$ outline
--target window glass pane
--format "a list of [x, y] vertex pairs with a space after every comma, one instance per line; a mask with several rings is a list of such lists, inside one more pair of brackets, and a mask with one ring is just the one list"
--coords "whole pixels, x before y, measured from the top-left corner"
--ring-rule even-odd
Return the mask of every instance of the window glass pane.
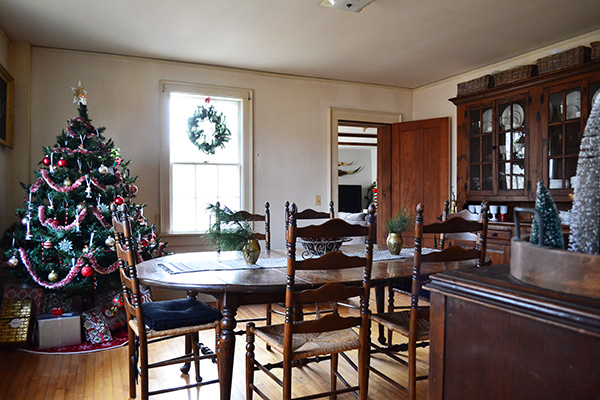
[[482, 166], [482, 190], [492, 190], [493, 188], [492, 164], [485, 164], [483, 165]]
[[549, 136], [549, 141], [548, 152], [550, 156], [561, 155], [562, 153], [562, 141], [563, 137], [562, 132], [563, 126], [561, 125], [550, 126], [548, 134]]
[[482, 155], [483, 161], [487, 161], [488, 162], [492, 160], [493, 151], [492, 144], [492, 136], [490, 135], [483, 135], [482, 138]]
[[173, 209], [172, 214], [172, 220], [171, 222], [173, 231], [182, 232], [190, 232], [196, 230], [195, 223], [196, 212], [195, 203], [195, 199], [193, 198], [174, 198], [171, 200]]
[[498, 168], [499, 168], [498, 189], [501, 190], [505, 190], [509, 188], [509, 183], [510, 183], [509, 179], [510, 175], [509, 164], [507, 163], [499, 163]]
[[470, 135], [478, 135], [480, 132], [481, 123], [480, 118], [480, 110], [474, 110], [476, 111], [472, 111], [469, 113], [470, 125]]
[[571, 178], [575, 177], [576, 175], [577, 164], [578, 158], [576, 157], [570, 157], [565, 159], [565, 164], [566, 180], [565, 184], [567, 188], [572, 187]]
[[177, 198], [183, 198], [181, 197], [191, 198], [195, 196], [195, 189], [194, 185], [190, 185], [190, 179], [194, 180], [193, 179], [195, 175], [195, 166], [187, 164], [172, 164], [172, 175], [171, 179], [172, 185], [172, 197]]
[[567, 91], [566, 98], [566, 107], [565, 116], [567, 120], [571, 119], [580, 118], [581, 114], [580, 109], [581, 111], [581, 91], [577, 89], [573, 90]]
[[517, 160], [521, 160], [525, 158], [525, 136], [524, 132], [518, 131], [512, 133], [513, 141], [513, 158]]
[[476, 163], [480, 162], [480, 137], [473, 137], [469, 140], [470, 144], [469, 146], [470, 158], [470, 162], [472, 163]]
[[470, 168], [470, 190], [481, 190], [480, 170], [478, 165], [472, 165]]
[[558, 92], [550, 94], [549, 99], [549, 123], [559, 122], [563, 120], [563, 92]]
[[579, 150], [581, 141], [581, 126], [579, 121], [574, 122], [566, 124], [565, 154], [570, 155], [579, 154]]
[[552, 181], [552, 179], [556, 179], [561, 180], [562, 178], [562, 158], [559, 158], [555, 159], [550, 159], [549, 162], [549, 177]]
[[232, 165], [221, 165], [218, 170], [219, 190], [219, 197], [238, 198], [240, 194], [240, 169], [238, 165], [230, 166]]

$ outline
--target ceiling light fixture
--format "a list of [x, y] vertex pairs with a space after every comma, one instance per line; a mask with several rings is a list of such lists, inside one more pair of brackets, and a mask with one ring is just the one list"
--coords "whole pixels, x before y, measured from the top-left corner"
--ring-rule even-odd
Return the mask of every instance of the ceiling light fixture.
[[321, 0], [318, 6], [329, 8], [334, 8], [341, 9], [354, 12], [359, 12], [365, 7], [375, 0]]

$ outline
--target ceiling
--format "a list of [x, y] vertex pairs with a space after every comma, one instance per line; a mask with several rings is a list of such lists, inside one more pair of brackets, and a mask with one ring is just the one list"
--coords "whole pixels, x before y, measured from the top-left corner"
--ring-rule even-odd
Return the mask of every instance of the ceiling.
[[600, 29], [600, 0], [376, 0], [358, 13], [318, 6], [320, 0], [70, 0], [0, 0], [0, 26], [11, 41], [29, 41], [32, 45], [164, 59], [286, 74], [401, 87], [412, 89], [485, 66], [589, 32]]

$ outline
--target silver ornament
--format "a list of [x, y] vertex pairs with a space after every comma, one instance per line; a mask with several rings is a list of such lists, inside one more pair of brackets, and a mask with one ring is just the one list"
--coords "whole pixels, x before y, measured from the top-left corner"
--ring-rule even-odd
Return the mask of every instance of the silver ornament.
[[109, 236], [105, 241], [105, 243], [106, 245], [111, 247], [114, 246], [115, 243], [115, 239], [111, 236]]
[[103, 165], [102, 165], [98, 168], [98, 172], [103, 175], [106, 175], [108, 172], [109, 171], [107, 166]]
[[8, 261], [9, 266], [14, 267], [18, 265], [19, 261], [19, 259], [13, 254], [11, 258]]

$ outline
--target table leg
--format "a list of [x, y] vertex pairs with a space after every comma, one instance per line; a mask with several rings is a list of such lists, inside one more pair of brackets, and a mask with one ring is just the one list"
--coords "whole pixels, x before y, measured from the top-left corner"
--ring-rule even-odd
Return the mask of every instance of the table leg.
[[223, 304], [222, 310], [223, 317], [221, 320], [221, 330], [220, 341], [218, 351], [218, 372], [220, 384], [220, 400], [229, 400], [231, 396], [234, 357], [235, 349], [235, 335], [234, 330], [236, 326], [235, 316], [237, 311], [237, 306], [228, 306]]

